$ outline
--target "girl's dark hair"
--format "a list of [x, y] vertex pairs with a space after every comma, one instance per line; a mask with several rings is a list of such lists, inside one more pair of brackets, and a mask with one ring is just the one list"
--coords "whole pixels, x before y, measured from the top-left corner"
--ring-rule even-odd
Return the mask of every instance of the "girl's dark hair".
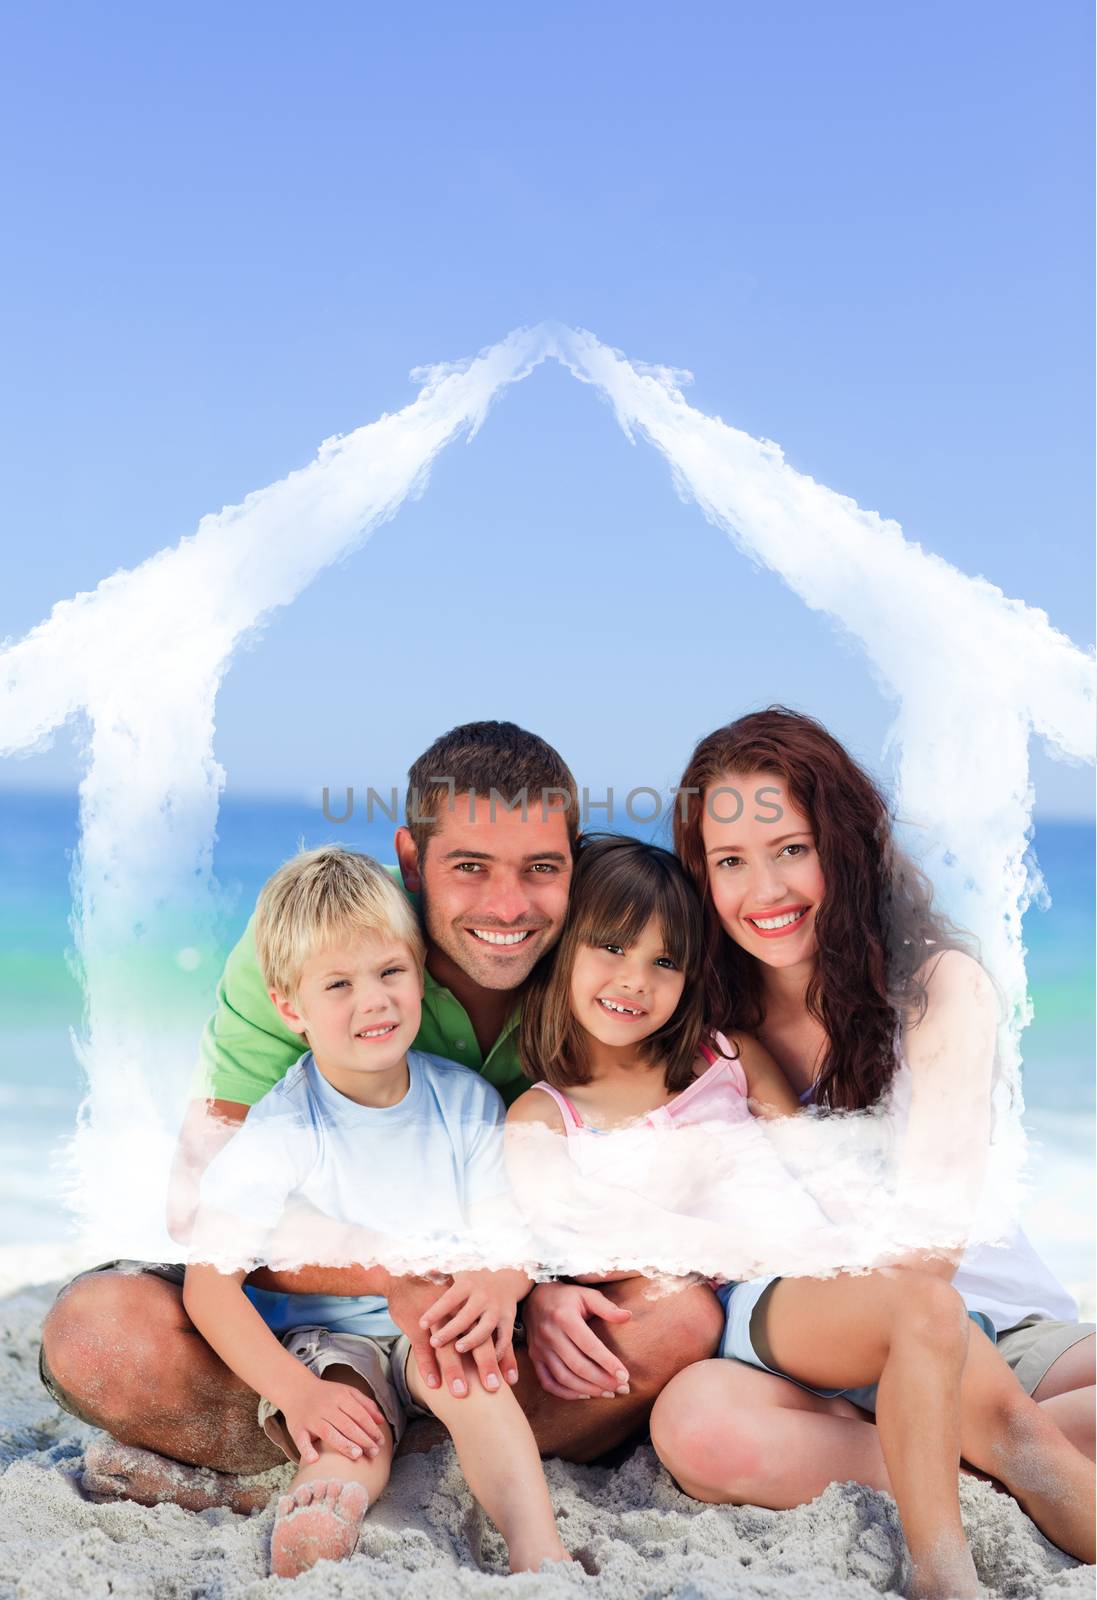
[[676, 857], [662, 848], [624, 836], [586, 834], [580, 838], [572, 879], [567, 918], [558, 944], [536, 966], [524, 991], [518, 1046], [523, 1069], [531, 1079], [564, 1088], [590, 1081], [583, 1031], [571, 1012], [571, 981], [576, 953], [581, 946], [634, 945], [653, 916], [660, 924], [668, 955], [685, 975], [685, 987], [672, 1017], [636, 1048], [645, 1059], [663, 1066], [666, 1088], [676, 1092], [691, 1083], [703, 1029], [703, 989], [704, 933], [699, 898]]
[[815, 1102], [832, 1110], [863, 1109], [874, 1104], [890, 1084], [896, 1068], [896, 1039], [902, 1013], [923, 1016], [928, 996], [917, 974], [931, 951], [966, 947], [964, 937], [932, 907], [932, 888], [917, 866], [894, 845], [889, 807], [878, 786], [818, 721], [781, 706], [772, 706], [716, 730], [697, 745], [680, 782], [683, 803], [674, 810], [674, 847], [703, 900], [706, 943], [705, 985], [708, 1020], [727, 1031], [757, 1032], [764, 1021], [762, 966], [726, 934], [713, 905], [701, 829], [706, 793], [729, 778], [764, 772], [783, 777], [792, 799], [811, 824], [826, 889], [816, 915], [817, 963], [806, 994], [808, 1013], [825, 1028], [828, 1044], [816, 1081]]

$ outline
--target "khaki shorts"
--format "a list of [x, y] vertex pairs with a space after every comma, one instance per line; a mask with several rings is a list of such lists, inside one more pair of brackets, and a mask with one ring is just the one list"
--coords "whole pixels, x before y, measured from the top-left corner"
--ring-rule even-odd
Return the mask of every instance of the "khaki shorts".
[[1068, 1350], [1095, 1332], [1094, 1323], [1059, 1321], [1034, 1314], [1024, 1319], [1012, 1328], [997, 1334], [996, 1346], [1028, 1394], [1032, 1395], [1053, 1364]]
[[[321, 1327], [302, 1327], [288, 1332], [282, 1339], [283, 1346], [318, 1377], [332, 1366], [348, 1366], [365, 1381], [392, 1430], [394, 1446], [399, 1443], [409, 1419], [429, 1415], [411, 1396], [406, 1383], [406, 1364], [411, 1351], [410, 1341], [403, 1335], [373, 1337], [333, 1332]], [[258, 1423], [268, 1437], [295, 1463], [299, 1460], [299, 1452], [287, 1432], [281, 1412], [268, 1398], [261, 1398], [258, 1409]]]

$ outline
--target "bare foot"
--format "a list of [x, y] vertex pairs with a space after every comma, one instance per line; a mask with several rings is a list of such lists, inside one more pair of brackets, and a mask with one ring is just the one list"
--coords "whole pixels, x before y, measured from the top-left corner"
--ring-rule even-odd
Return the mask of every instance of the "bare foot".
[[148, 1506], [171, 1502], [191, 1512], [224, 1507], [244, 1516], [263, 1508], [279, 1490], [285, 1469], [278, 1467], [258, 1476], [245, 1477], [184, 1464], [138, 1447], [121, 1444], [105, 1434], [88, 1446], [81, 1482], [85, 1493], [95, 1501], [126, 1499]]
[[572, 1562], [572, 1556], [557, 1539], [547, 1544], [543, 1541], [531, 1541], [527, 1544], [520, 1540], [515, 1540], [508, 1547], [510, 1573], [539, 1572], [543, 1563]]
[[301, 1484], [279, 1501], [271, 1541], [271, 1575], [283, 1578], [294, 1578], [323, 1559], [336, 1560], [348, 1558], [356, 1547], [363, 1518], [368, 1506], [367, 1490], [360, 1484], [343, 1480], [312, 1480]]

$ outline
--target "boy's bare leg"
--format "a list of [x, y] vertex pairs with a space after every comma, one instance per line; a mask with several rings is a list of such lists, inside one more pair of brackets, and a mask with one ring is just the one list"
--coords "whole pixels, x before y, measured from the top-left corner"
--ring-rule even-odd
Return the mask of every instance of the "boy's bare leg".
[[469, 1394], [459, 1399], [445, 1389], [428, 1389], [419, 1374], [414, 1355], [409, 1355], [406, 1376], [409, 1390], [418, 1403], [438, 1417], [450, 1432], [464, 1476], [471, 1492], [498, 1529], [507, 1544], [511, 1572], [537, 1571], [544, 1561], [565, 1561], [571, 1559], [560, 1540], [536, 1441], [512, 1390], [506, 1386], [492, 1393], [482, 1389], [471, 1356], [462, 1358]]
[[[355, 1549], [366, 1510], [375, 1502], [389, 1481], [393, 1451], [392, 1433], [387, 1424], [381, 1424], [385, 1442], [376, 1456], [353, 1459], [328, 1446], [320, 1445], [318, 1461], [300, 1465], [292, 1484], [279, 1501], [271, 1541], [271, 1575], [291, 1579], [323, 1560], [337, 1560], [349, 1557]], [[324, 1370], [323, 1379], [350, 1384], [373, 1399], [373, 1392], [363, 1378], [349, 1366], [335, 1365]]]

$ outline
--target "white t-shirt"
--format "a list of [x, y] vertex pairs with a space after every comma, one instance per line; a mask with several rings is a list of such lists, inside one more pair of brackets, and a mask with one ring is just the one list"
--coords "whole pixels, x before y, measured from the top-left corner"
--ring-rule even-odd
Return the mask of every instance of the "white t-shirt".
[[[204, 1171], [190, 1258], [231, 1270], [329, 1260], [381, 1260], [394, 1267], [422, 1256], [441, 1267], [475, 1251], [472, 1226], [494, 1202], [502, 1228], [510, 1209], [502, 1136], [505, 1108], [497, 1091], [472, 1070], [433, 1055], [408, 1052], [409, 1091], [397, 1105], [380, 1108], [362, 1106], [338, 1092], [322, 1076], [310, 1051], [250, 1110], [241, 1128]], [[396, 1332], [381, 1297], [289, 1296], [250, 1288], [246, 1292], [275, 1332], [310, 1324], [372, 1334]], [[368, 1230], [349, 1251], [350, 1228]]]
[[1032, 1315], [1070, 1322], [1078, 1320], [1078, 1305], [1041, 1259], [1022, 1229], [1018, 1228], [1009, 1240], [1002, 1244], [978, 1243], [965, 1250], [952, 1282], [969, 1308], [987, 1313], [999, 1334]]

